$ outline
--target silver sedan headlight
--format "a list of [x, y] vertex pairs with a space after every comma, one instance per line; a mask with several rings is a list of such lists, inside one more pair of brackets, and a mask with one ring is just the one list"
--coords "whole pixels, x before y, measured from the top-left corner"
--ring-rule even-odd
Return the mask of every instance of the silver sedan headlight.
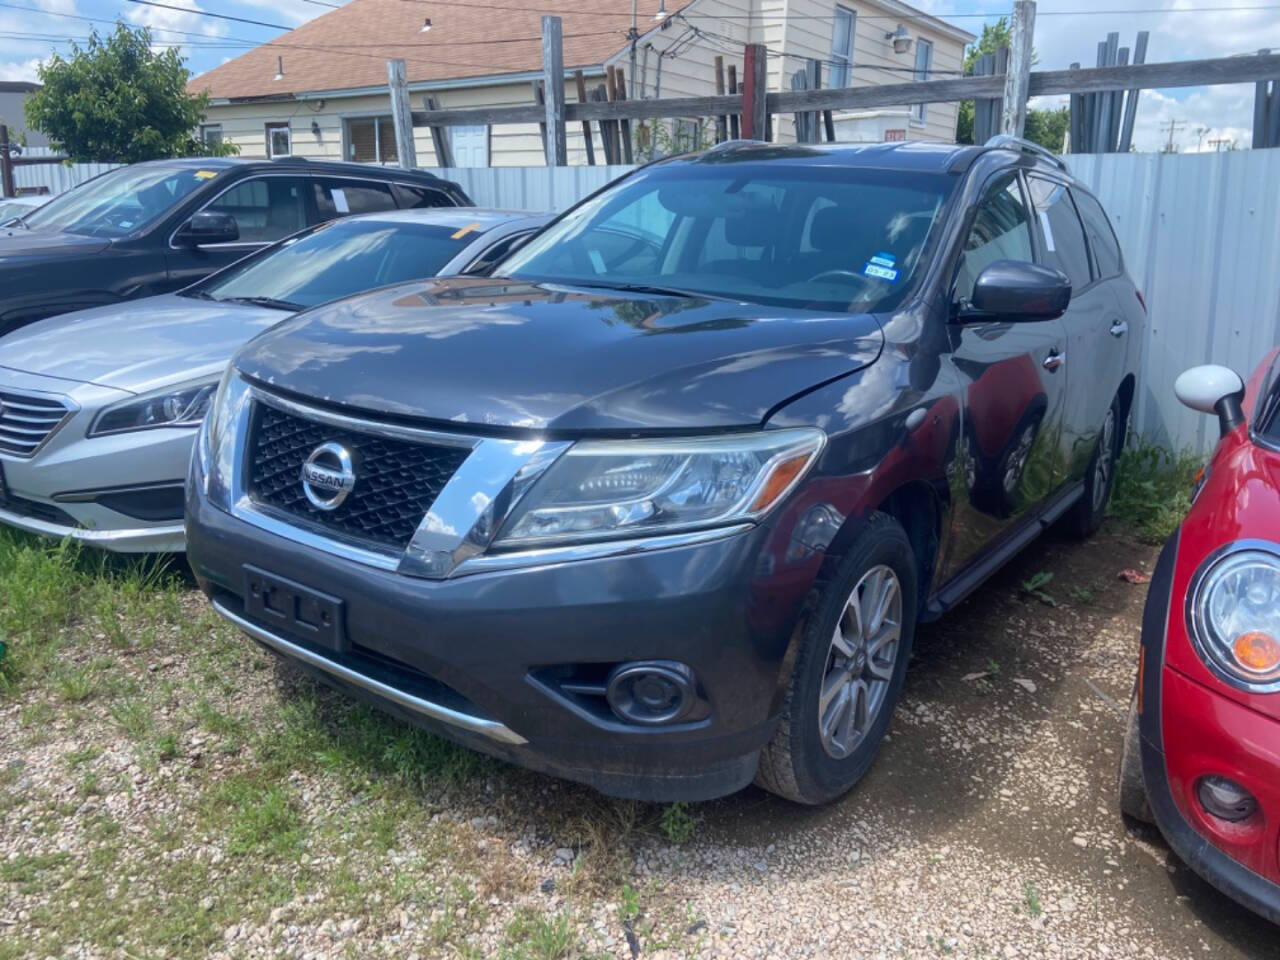
[[574, 444], [538, 480], [517, 505], [494, 541], [494, 547], [508, 549], [607, 539], [651, 536], [758, 519], [783, 499], [811, 467], [826, 441], [821, 430], [804, 428], [672, 440], [585, 441]]
[[1256, 692], [1280, 691], [1280, 545], [1261, 542], [1245, 542], [1214, 558], [1197, 574], [1192, 589], [1190, 609], [1191, 631], [1200, 655], [1213, 670], [1229, 682]]
[[197, 427], [206, 415], [218, 384], [217, 379], [206, 379], [201, 381], [169, 387], [110, 405], [99, 413], [88, 432], [90, 437], [162, 427]]

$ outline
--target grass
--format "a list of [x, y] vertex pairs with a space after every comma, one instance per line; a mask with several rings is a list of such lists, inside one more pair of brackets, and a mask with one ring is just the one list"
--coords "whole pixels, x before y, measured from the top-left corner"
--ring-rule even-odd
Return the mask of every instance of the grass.
[[1204, 459], [1189, 453], [1173, 454], [1148, 444], [1140, 444], [1127, 450], [1117, 463], [1115, 479], [1108, 514], [1131, 524], [1142, 541], [1152, 544], [1161, 544], [1170, 537], [1189, 509], [1196, 476], [1204, 464]]

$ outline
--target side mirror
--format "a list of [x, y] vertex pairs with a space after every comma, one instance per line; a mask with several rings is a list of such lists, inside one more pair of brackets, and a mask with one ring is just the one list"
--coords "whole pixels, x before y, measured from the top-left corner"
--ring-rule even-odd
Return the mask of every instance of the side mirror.
[[231, 214], [202, 210], [194, 214], [189, 221], [180, 228], [176, 236], [177, 241], [190, 246], [198, 246], [234, 242], [239, 239], [238, 223]]
[[1245, 421], [1242, 404], [1245, 393], [1244, 380], [1232, 369], [1217, 365], [1202, 365], [1187, 370], [1178, 376], [1173, 387], [1178, 400], [1191, 409], [1206, 413], [1214, 413], [1219, 417], [1220, 435], [1225, 436]]
[[978, 276], [969, 305], [973, 313], [1009, 321], [1025, 320], [1029, 321], [1053, 319], [1061, 316], [1069, 305], [1071, 294], [1071, 283], [1068, 277], [1056, 269], [1024, 261], [1001, 260], [989, 264]]

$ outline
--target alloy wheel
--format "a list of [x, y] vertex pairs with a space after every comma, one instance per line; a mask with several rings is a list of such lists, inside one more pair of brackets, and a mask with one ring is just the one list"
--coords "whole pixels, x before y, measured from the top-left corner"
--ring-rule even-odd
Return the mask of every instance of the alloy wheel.
[[850, 593], [832, 636], [818, 699], [818, 720], [821, 742], [827, 754], [836, 759], [848, 757], [862, 741], [875, 722], [883, 705], [893, 676], [900, 647], [902, 616], [902, 590], [897, 574], [887, 565], [876, 565], [863, 575]]

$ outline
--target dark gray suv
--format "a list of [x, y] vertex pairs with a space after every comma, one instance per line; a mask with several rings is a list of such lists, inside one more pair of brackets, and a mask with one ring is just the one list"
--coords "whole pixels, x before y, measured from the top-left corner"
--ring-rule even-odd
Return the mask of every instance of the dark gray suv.
[[616, 794], [654, 800], [714, 798], [753, 781], [799, 802], [820, 803], [846, 792], [870, 766], [901, 690], [916, 623], [942, 615], [1055, 520], [1086, 536], [1102, 519], [1132, 400], [1145, 310], [1099, 202], [1051, 156], [1018, 140], [978, 147], [902, 144], [821, 147], [736, 144], [647, 166], [583, 201], [497, 268], [498, 277], [404, 284], [308, 311], [259, 336], [236, 355], [201, 433], [187, 486], [187, 557], [216, 609], [261, 643], [345, 690], [473, 747]]

